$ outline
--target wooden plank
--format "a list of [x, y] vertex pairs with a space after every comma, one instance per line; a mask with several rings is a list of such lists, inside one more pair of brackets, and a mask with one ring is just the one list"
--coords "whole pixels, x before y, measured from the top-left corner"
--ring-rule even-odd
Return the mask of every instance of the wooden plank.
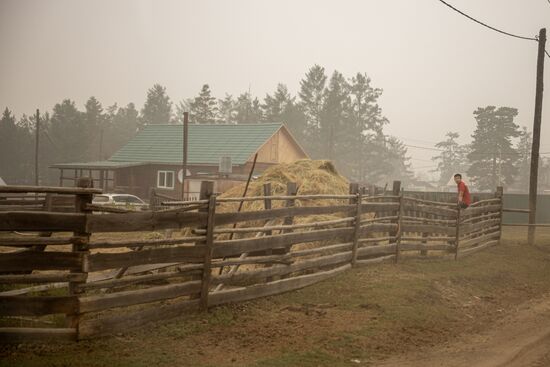
[[456, 231], [455, 226], [451, 227], [441, 226], [435, 225], [413, 224], [403, 224], [403, 232], [418, 232], [437, 233], [449, 235], [454, 235]]
[[530, 212], [530, 210], [528, 209], [523, 209], [507, 208], [503, 208], [502, 211], [505, 212], [522, 213], [529, 214]]
[[61, 313], [68, 314], [78, 312], [79, 303], [77, 297], [71, 296], [42, 296], [38, 297], [20, 296], [0, 296], [0, 316], [36, 316]]
[[47, 270], [55, 270], [78, 269], [80, 268], [84, 257], [82, 253], [58, 252], [46, 252], [29, 250], [29, 251], [13, 253], [0, 253], [0, 268], [3, 272], [18, 271]]
[[182, 211], [173, 210], [175, 211], [135, 212], [122, 214], [102, 215], [87, 215], [87, 220], [86, 231], [91, 233], [96, 232], [120, 232], [143, 231], [154, 231], [160, 229], [178, 228], [191, 227], [205, 225], [206, 221], [206, 213]]
[[[407, 216], [403, 216], [403, 222], [407, 223], [408, 222], [416, 222], [424, 224], [435, 224], [452, 225], [456, 225], [456, 220], [445, 220], [437, 219], [422, 217]], [[431, 214], [426, 214], [429, 215]]]
[[454, 245], [447, 243], [431, 243], [429, 244], [419, 243], [401, 242], [400, 249], [402, 251], [430, 251], [434, 250], [445, 251], [451, 251], [455, 249]]
[[314, 215], [331, 214], [341, 212], [352, 214], [355, 212], [356, 205], [336, 205], [334, 206], [322, 206], [300, 207], [287, 207], [268, 210], [254, 211], [235, 213], [220, 213], [216, 214], [216, 224], [219, 225], [230, 224], [238, 222], [249, 221], [271, 220], [271, 219], [291, 216]]
[[200, 242], [205, 242], [205, 236], [195, 236], [193, 237], [188, 237], [167, 239], [147, 240], [141, 240], [137, 239], [135, 240], [113, 241], [107, 241], [90, 243], [89, 246], [90, 249], [112, 248], [119, 248], [123, 247], [134, 248], [148, 246], [178, 245], [182, 244]]
[[132, 251], [121, 253], [102, 253], [89, 255], [88, 260], [88, 271], [90, 272], [116, 268], [121, 268], [139, 265], [155, 263], [192, 262], [202, 262], [206, 248], [204, 245], [197, 245], [195, 246], [186, 246], [166, 248], [150, 249], [146, 249], [139, 251]]
[[478, 252], [482, 250], [484, 250], [490, 247], [497, 245], [499, 241], [497, 240], [493, 240], [476, 247], [471, 247], [467, 249], [462, 250], [462, 248], [459, 252], [459, 258], [461, 258]]
[[4, 327], [0, 329], [0, 344], [15, 343], [55, 341], [75, 341], [77, 338], [77, 332], [75, 328], [28, 328]]
[[447, 207], [454, 208], [452, 209], [456, 208], [456, 203], [443, 202], [426, 200], [407, 196], [403, 196], [404, 200], [407, 201], [417, 203], [427, 204], [431, 205]]
[[471, 239], [466, 240], [462, 240], [460, 243], [460, 249], [465, 248], [488, 241], [489, 240], [497, 238], [501, 235], [500, 234], [497, 230], [497, 232], [494, 232], [483, 235], [479, 237], [475, 237]]
[[47, 246], [66, 245], [71, 243], [74, 239], [74, 237], [44, 237], [24, 236], [26, 237], [12, 238], [0, 238], [0, 246], [19, 247], [24, 247], [40, 245]]
[[484, 213], [493, 212], [500, 212], [501, 205], [487, 205], [486, 206], [482, 206], [478, 207], [470, 208], [463, 210], [462, 215], [463, 218], [467, 218]]
[[13, 212], [18, 211], [44, 211], [43, 206], [41, 205], [32, 205], [24, 206], [18, 205], [20, 206], [15, 205], [7, 206], [1, 206], [0, 204], [0, 211], [9, 211]]
[[142, 326], [152, 322], [166, 320], [183, 315], [188, 311], [197, 309], [199, 302], [198, 298], [191, 300], [184, 300], [168, 305], [156, 305], [147, 309], [115, 316], [91, 320], [82, 320], [79, 330], [79, 337], [83, 339], [95, 336], [113, 334], [121, 332], [126, 332], [130, 329]]
[[403, 236], [401, 241], [453, 241], [455, 240], [455, 236], [428, 236], [424, 237], [424, 236], [420, 237], [412, 236]]
[[461, 225], [461, 232], [462, 234], [466, 234], [480, 230], [486, 228], [491, 227], [495, 225], [500, 224], [500, 220], [498, 217], [497, 219], [487, 220], [475, 223], [463, 225]]
[[66, 273], [64, 274], [33, 274], [11, 275], [0, 275], [0, 284], [14, 284], [31, 283], [29, 284], [38, 283], [52, 283], [57, 282], [80, 281], [85, 281], [87, 277], [87, 273]]
[[212, 278], [212, 283], [217, 284], [222, 283], [226, 285], [239, 285], [255, 283], [261, 280], [268, 279], [274, 276], [282, 276], [297, 272], [324, 267], [337, 265], [350, 262], [352, 257], [351, 251], [345, 252], [296, 262], [291, 265], [282, 265], [254, 270], [239, 272], [232, 275], [228, 274], [225, 274], [218, 276]]
[[23, 205], [21, 206], [29, 205], [33, 206], [38, 205], [42, 205], [45, 203], [45, 199], [35, 199], [34, 196], [32, 198], [26, 199], [11, 199], [1, 200], [1, 197], [0, 200], [0, 206]]
[[384, 256], [377, 258], [372, 259], [358, 260], [356, 264], [358, 266], [368, 266], [381, 263], [388, 261], [395, 261], [396, 256], [397, 255], [393, 254], [392, 255]]
[[396, 215], [394, 216], [377, 217], [373, 218], [365, 219], [361, 220], [361, 224], [373, 223], [378, 222], [386, 222], [393, 221], [398, 219], [398, 216]]
[[361, 211], [363, 214], [366, 213], [375, 213], [390, 212], [397, 211], [399, 208], [399, 203], [394, 202], [386, 203], [379, 203], [374, 202], [370, 203], [363, 203], [361, 206]]
[[490, 198], [492, 199], [488, 199], [477, 201], [470, 205], [470, 208], [475, 207], [481, 206], [483, 205], [496, 203], [500, 203], [500, 198]]
[[222, 257], [237, 256], [246, 252], [260, 251], [270, 249], [279, 248], [294, 244], [318, 241], [326, 241], [336, 239], [342, 241], [350, 241], [354, 228], [343, 228], [327, 229], [304, 232], [297, 232], [265, 237], [232, 240], [214, 241], [213, 257]]
[[461, 224], [472, 223], [476, 223], [483, 220], [500, 218], [500, 212], [492, 212], [494, 213], [485, 214], [477, 216], [474, 216], [467, 219], [461, 220]]
[[190, 281], [183, 283], [172, 284], [144, 289], [132, 290], [86, 297], [80, 297], [80, 313], [86, 313], [100, 311], [114, 308], [153, 302], [180, 297], [193, 294], [199, 293], [201, 289], [201, 280], [196, 281]]
[[57, 231], [68, 231], [70, 232], [83, 229], [85, 225], [86, 218], [84, 214], [72, 213], [57, 213], [36, 211], [14, 212], [9, 211], [5, 212], [0, 212], [0, 231], [48, 231], [52, 232]]
[[335, 276], [351, 268], [351, 264], [347, 264], [331, 270], [274, 281], [264, 284], [260, 284], [244, 288], [223, 290], [210, 294], [208, 303], [212, 306], [236, 302], [240, 302], [257, 298], [279, 294], [293, 290], [299, 289], [316, 283]]
[[173, 271], [169, 271], [155, 274], [137, 275], [125, 275], [124, 277], [115, 279], [108, 278], [110, 279], [89, 282], [81, 285], [78, 288], [85, 289], [97, 289], [121, 287], [138, 284], [181, 277], [188, 277], [195, 274], [202, 273], [203, 264], [192, 264], [182, 267], [184, 269]]
[[369, 224], [361, 226], [361, 236], [363, 236], [369, 233], [374, 232], [389, 232], [396, 231], [398, 227], [397, 223], [372, 223], [374, 224]]
[[325, 200], [328, 199], [343, 200], [347, 200], [355, 197], [355, 195], [341, 195], [319, 194], [314, 194], [310, 195], [290, 195], [280, 196], [251, 196], [247, 197], [225, 198], [218, 198], [218, 202], [231, 202], [262, 201], [266, 199], [271, 200], [310, 200], [321, 199]]
[[456, 218], [457, 212], [456, 210], [445, 208], [438, 207], [427, 205], [416, 204], [410, 203], [404, 203], [404, 210], [411, 211], [415, 211], [424, 213], [429, 214], [433, 214], [442, 216], [450, 218]]
[[46, 193], [69, 194], [98, 194], [102, 193], [102, 189], [86, 188], [86, 189], [74, 187], [56, 187], [34, 186], [25, 186], [23, 185], [11, 186], [0, 186], [0, 193]]
[[468, 233], [463, 235], [461, 238], [461, 241], [465, 240], [464, 239], [477, 237], [486, 233], [487, 233], [500, 230], [499, 229], [499, 226], [495, 226], [491, 227], [487, 227], [477, 231]]
[[339, 243], [341, 244], [336, 244], [309, 249], [293, 251], [291, 252], [291, 256], [294, 257], [306, 256], [322, 254], [328, 252], [343, 251], [347, 251], [352, 250], [353, 243]]
[[383, 236], [381, 237], [372, 237], [359, 239], [359, 243], [361, 244], [366, 243], [376, 243], [384, 241], [395, 241], [397, 237], [393, 236]]
[[140, 209], [129, 209], [118, 207], [106, 205], [92, 204], [86, 204], [86, 209], [90, 211], [94, 211], [112, 213], [125, 213], [134, 212]]
[[274, 255], [252, 256], [248, 256], [244, 258], [231, 258], [224, 260], [212, 262], [211, 267], [221, 267], [237, 265], [254, 264], [273, 264], [277, 263], [286, 264], [291, 264], [293, 260], [290, 254], [286, 254], [282, 255]]
[[[311, 228], [319, 228], [327, 226], [332, 225], [347, 223], [354, 221], [354, 217], [346, 217], [346, 218], [310, 223], [283, 225], [272, 226], [256, 227], [228, 228], [215, 229], [214, 234], [234, 233], [247, 233], [270, 232], [275, 230], [284, 231], [296, 229]], [[205, 230], [196, 230], [195, 232], [199, 234], [207, 233]]]

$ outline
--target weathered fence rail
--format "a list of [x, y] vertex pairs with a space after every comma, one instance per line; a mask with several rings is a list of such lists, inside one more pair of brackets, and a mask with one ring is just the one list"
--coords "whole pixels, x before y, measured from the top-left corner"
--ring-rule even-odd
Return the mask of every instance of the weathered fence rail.
[[[52, 211], [47, 205], [40, 210], [0, 210], [0, 231], [39, 231], [34, 236], [0, 235], [0, 274], [0, 318], [0, 342], [45, 339], [77, 339], [108, 333], [114, 333], [152, 321], [170, 318], [191, 310], [272, 295], [304, 287], [334, 276], [353, 267], [385, 262], [395, 262], [418, 256], [446, 256], [456, 258], [476, 252], [498, 243], [502, 225], [502, 192], [474, 204], [466, 210], [459, 210], [454, 204], [405, 196], [396, 182], [390, 195], [367, 196], [355, 185], [350, 185], [350, 195], [296, 195], [296, 184], [289, 184], [288, 195], [235, 198], [217, 198], [212, 192], [212, 186], [205, 183], [200, 200], [189, 202], [166, 202], [150, 211], [97, 214], [91, 204], [92, 195], [100, 191], [86, 187], [91, 183], [83, 179], [77, 188], [3, 187], [0, 194], [23, 194], [36, 204], [44, 205], [52, 200], [43, 195], [72, 195], [72, 213]], [[143, 233], [166, 229], [182, 229], [170, 238], [146, 238]], [[243, 201], [248, 203], [261, 202], [264, 208], [236, 212], [233, 205]], [[21, 199], [8, 198], [0, 207], [20, 206]], [[43, 327], [42, 321], [52, 317], [58, 327]], [[34, 318], [35, 323], [28, 321], [28, 316]]]

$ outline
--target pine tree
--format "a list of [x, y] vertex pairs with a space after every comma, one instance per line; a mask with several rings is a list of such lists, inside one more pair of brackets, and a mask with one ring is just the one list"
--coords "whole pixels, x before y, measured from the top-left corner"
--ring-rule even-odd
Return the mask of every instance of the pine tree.
[[6, 107], [0, 120], [0, 177], [9, 184], [14, 184], [18, 183], [19, 173], [17, 167], [21, 164], [20, 159], [19, 134], [15, 117], [10, 110]]
[[104, 115], [102, 105], [96, 98], [92, 96], [88, 100], [85, 105], [85, 111], [83, 115], [85, 127], [90, 145], [90, 150], [88, 153], [89, 157], [95, 160], [104, 160], [104, 136], [109, 134], [109, 126], [106, 125], [106, 116]]
[[433, 171], [440, 173], [439, 184], [441, 186], [445, 186], [451, 177], [456, 173], [462, 173], [467, 172], [468, 166], [467, 151], [467, 147], [460, 145], [457, 141], [460, 135], [456, 132], [448, 132], [446, 135], [447, 139], [436, 144], [435, 147], [441, 150], [441, 153], [432, 159], [437, 162], [437, 169]]
[[[176, 104], [176, 112], [173, 121], [174, 124], [183, 124], [184, 122], [184, 112], [189, 112], [191, 108], [191, 104], [193, 101], [193, 99], [189, 98], [181, 101]], [[195, 122], [191, 119], [190, 119], [189, 123], [193, 123]]]
[[[512, 186], [517, 189], [524, 191], [528, 191], [529, 185], [530, 172], [531, 156], [531, 150], [532, 134], [528, 131], [526, 127], [523, 127], [522, 131], [521, 131], [517, 147], [518, 158], [515, 165], [517, 170], [516, 179]], [[542, 165], [541, 163], [539, 166], [539, 172]], [[542, 160], [539, 162], [542, 163]]]
[[[349, 142], [346, 138], [350, 135], [346, 131], [349, 126], [347, 112], [349, 109], [350, 100], [349, 93], [349, 85], [343, 75], [337, 71], [333, 72], [329, 84], [325, 92], [324, 103], [321, 117], [320, 132], [323, 147], [322, 152], [322, 156], [330, 160], [335, 160], [341, 169], [346, 167], [345, 156], [345, 152], [349, 152]], [[347, 168], [345, 173], [350, 174]], [[337, 160], [337, 157], [342, 158]]]
[[166, 88], [156, 83], [147, 93], [147, 99], [141, 111], [141, 120], [143, 124], [169, 124], [172, 120], [172, 103], [166, 93]]
[[58, 147], [56, 156], [54, 158], [55, 163], [68, 162], [85, 162], [91, 160], [89, 156], [90, 149], [89, 138], [87, 134], [86, 124], [81, 112], [76, 107], [74, 101], [67, 99], [61, 103], [54, 106], [49, 133], [53, 143]]
[[218, 110], [217, 103], [215, 98], [211, 96], [211, 92], [208, 84], [204, 84], [198, 96], [194, 98], [193, 102], [191, 102], [189, 107], [190, 117], [190, 121], [194, 123], [215, 123], [218, 119]]
[[478, 189], [485, 190], [493, 190], [498, 186], [508, 186], [512, 184], [514, 176], [518, 170], [514, 165], [518, 157], [518, 155], [512, 144], [512, 139], [520, 135], [519, 127], [513, 122], [518, 113], [516, 108], [488, 106], [484, 108], [478, 108], [474, 113], [477, 124], [477, 128], [472, 136], [473, 140], [468, 158], [471, 163], [468, 173], [471, 179]]
[[264, 112], [264, 117], [265, 121], [270, 122], [278, 122], [282, 121], [282, 117], [289, 104], [293, 104], [295, 99], [290, 94], [287, 89], [286, 85], [279, 83], [273, 95], [266, 94], [262, 107]]
[[233, 95], [226, 94], [224, 99], [219, 99], [218, 102], [219, 117], [221, 123], [233, 124], [237, 123], [236, 118], [236, 103], [232, 96]]
[[251, 96], [249, 92], [245, 92], [238, 96], [233, 109], [234, 119], [236, 123], [258, 123], [262, 121], [260, 102], [256, 99], [253, 101]]
[[324, 68], [318, 65], [315, 65], [309, 69], [304, 78], [300, 82], [300, 90], [298, 94], [300, 100], [299, 104], [305, 116], [306, 124], [304, 131], [304, 144], [310, 154], [313, 158], [319, 158], [322, 156], [321, 127], [321, 119], [323, 111], [326, 84], [327, 78]]

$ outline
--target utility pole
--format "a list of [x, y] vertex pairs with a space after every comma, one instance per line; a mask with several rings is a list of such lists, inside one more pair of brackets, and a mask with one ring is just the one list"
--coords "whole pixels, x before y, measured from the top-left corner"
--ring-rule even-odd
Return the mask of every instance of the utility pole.
[[103, 160], [103, 136], [104, 132], [102, 127], [100, 128], [99, 145], [99, 152], [98, 156], [100, 162], [101, 161]]
[[39, 186], [39, 163], [38, 159], [39, 155], [39, 146], [40, 124], [40, 118], [39, 109], [37, 109], [36, 112], [36, 124], [35, 128], [36, 132], [35, 143], [35, 186]]
[[189, 115], [188, 112], [184, 112], [183, 131], [183, 154], [182, 177], [182, 201], [186, 201], [185, 194], [185, 180], [187, 168], [188, 144], [188, 123], [189, 123], [188, 119]]
[[542, 28], [539, 33], [538, 42], [537, 68], [536, 81], [536, 90], [535, 107], [531, 156], [529, 195], [529, 214], [528, 245], [534, 245], [536, 229], [535, 225], [536, 221], [537, 191], [538, 169], [539, 160], [540, 138], [542, 112], [543, 92], [543, 80], [545, 51], [546, 35], [546, 29]]

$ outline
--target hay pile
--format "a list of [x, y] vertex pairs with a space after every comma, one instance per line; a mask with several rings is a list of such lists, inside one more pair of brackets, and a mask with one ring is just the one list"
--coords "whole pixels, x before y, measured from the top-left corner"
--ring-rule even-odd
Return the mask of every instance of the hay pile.
[[[289, 164], [280, 164], [269, 168], [256, 180], [251, 182], [246, 196], [263, 196], [263, 186], [266, 182], [271, 184], [272, 196], [287, 195], [287, 182], [295, 182], [298, 188], [297, 195], [325, 194], [344, 195], [349, 193], [349, 181], [338, 173], [331, 161], [317, 160], [300, 160]], [[329, 199], [316, 199], [312, 200], [302, 199], [295, 200], [295, 206], [316, 206], [339, 205], [347, 203], [347, 200]], [[336, 213], [332, 215], [320, 215], [294, 218], [294, 223], [309, 223], [341, 218], [343, 213]], [[245, 183], [231, 189], [222, 194], [219, 198], [241, 197], [244, 191]], [[264, 201], [245, 202], [241, 211], [259, 211], [264, 209]], [[223, 203], [217, 208], [217, 212], [234, 212], [238, 210], [239, 203]], [[243, 222], [237, 227], [248, 227], [263, 226], [265, 221]], [[285, 200], [274, 200], [271, 208], [277, 208], [285, 206]], [[282, 224], [283, 219], [281, 218], [271, 224]], [[235, 236], [234, 238], [249, 237], [245, 236]]]
[[[271, 183], [271, 188], [272, 196], [286, 195], [287, 191], [287, 183], [291, 182], [295, 182], [298, 188], [297, 195], [326, 194], [344, 195], [349, 193], [349, 183], [346, 178], [338, 174], [334, 166], [330, 161], [318, 160], [300, 160], [289, 164], [281, 164], [271, 167], [264, 172], [258, 179], [251, 182], [246, 196], [263, 196], [263, 185], [267, 183]], [[295, 205], [300, 206], [306, 205], [310, 206], [333, 205], [337, 205], [345, 202], [341, 200], [296, 200]], [[244, 183], [223, 193], [219, 198], [238, 197], [242, 197], [245, 187]], [[263, 201], [245, 202], [242, 211], [247, 211], [264, 210], [264, 205]], [[223, 203], [218, 210], [222, 212], [229, 212], [238, 210], [238, 203]], [[284, 206], [284, 201], [277, 200], [272, 202], [272, 207], [275, 208]]]

